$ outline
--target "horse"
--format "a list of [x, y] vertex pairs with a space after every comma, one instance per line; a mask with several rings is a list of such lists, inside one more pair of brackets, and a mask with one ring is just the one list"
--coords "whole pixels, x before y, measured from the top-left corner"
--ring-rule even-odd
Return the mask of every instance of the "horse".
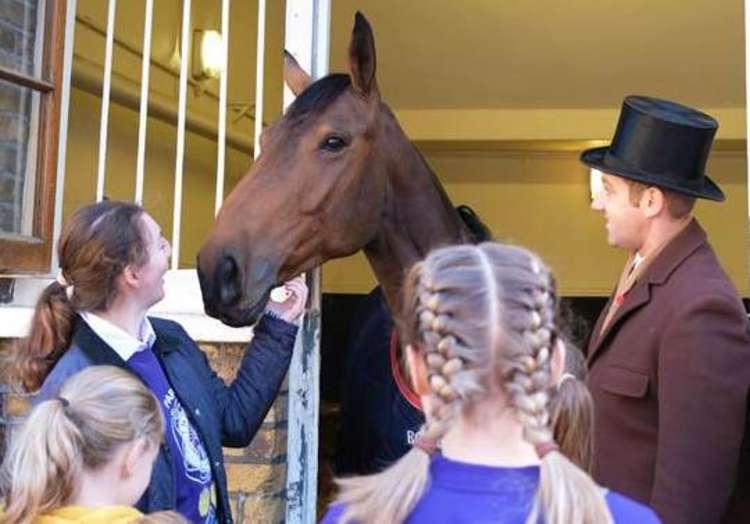
[[289, 53], [285, 53], [283, 78], [297, 98], [280, 120], [265, 129], [260, 138], [261, 152], [255, 163], [226, 199], [198, 256], [198, 272], [206, 313], [233, 327], [253, 324], [263, 311], [273, 287], [330, 259], [344, 257], [363, 250], [381, 286], [390, 311], [397, 317], [400, 309], [399, 293], [407, 269], [437, 246], [468, 242], [471, 236], [432, 169], [406, 135], [391, 110], [381, 98], [376, 81], [376, 57], [374, 36], [368, 20], [357, 12], [349, 46], [349, 74], [332, 74], [314, 82]]

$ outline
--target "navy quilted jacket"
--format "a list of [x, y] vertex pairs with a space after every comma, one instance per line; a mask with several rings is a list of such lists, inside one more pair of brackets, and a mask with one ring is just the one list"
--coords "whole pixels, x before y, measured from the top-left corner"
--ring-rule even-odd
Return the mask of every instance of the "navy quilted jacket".
[[[221, 522], [232, 522], [222, 448], [248, 446], [257, 431], [276, 396], [290, 364], [297, 327], [266, 314], [255, 327], [254, 338], [246, 349], [236, 378], [229, 386], [213, 372], [208, 363], [206, 356], [178, 323], [164, 319], [149, 318], [157, 335], [153, 350], [160, 361], [175, 392], [199, 434], [210, 459], [217, 490], [218, 515]], [[79, 317], [76, 321], [71, 345], [46, 378], [37, 397], [38, 401], [54, 396], [67, 378], [86, 367], [93, 365], [113, 365], [128, 370], [126, 363]], [[176, 504], [176, 491], [170, 454], [164, 443], [155, 464], [151, 480], [146, 492], [137, 505], [140, 510], [147, 512], [174, 508]]]

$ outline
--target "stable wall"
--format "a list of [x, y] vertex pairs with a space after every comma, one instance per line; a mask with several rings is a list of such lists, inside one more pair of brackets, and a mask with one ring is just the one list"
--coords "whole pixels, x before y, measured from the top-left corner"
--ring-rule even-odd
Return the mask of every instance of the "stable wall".
[[[578, 161], [578, 152], [536, 152], [518, 153], [478, 151], [472, 152], [446, 152], [426, 153], [427, 160], [437, 173], [455, 204], [463, 203], [472, 206], [492, 230], [496, 238], [524, 245], [540, 253], [556, 273], [561, 294], [568, 296], [604, 296], [609, 295], [627, 256], [621, 251], [607, 246], [603, 219], [600, 213], [591, 211], [588, 182], [588, 169]], [[708, 172], [727, 194], [727, 201], [723, 203], [700, 201], [696, 207], [697, 215], [705, 227], [723, 265], [743, 296], [748, 296], [747, 251], [748, 247], [746, 161], [744, 149], [713, 151], [708, 166]], [[365, 293], [376, 284], [364, 255], [359, 254], [348, 258], [329, 262], [324, 267], [324, 291], [338, 293]]]

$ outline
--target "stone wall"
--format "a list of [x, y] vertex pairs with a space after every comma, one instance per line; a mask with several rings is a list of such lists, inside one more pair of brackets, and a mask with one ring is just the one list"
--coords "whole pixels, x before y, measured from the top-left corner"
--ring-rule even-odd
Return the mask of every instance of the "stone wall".
[[[236, 524], [276, 524], [284, 521], [286, 509], [285, 492], [286, 480], [287, 408], [288, 392], [286, 382], [252, 443], [247, 448], [225, 448], [224, 453], [233, 513]], [[213, 369], [226, 381], [233, 380], [244, 350], [242, 344], [206, 343], [200, 346], [206, 353]], [[6, 426], [16, 421], [27, 405], [22, 397], [7, 394], [7, 389], [0, 384], [3, 402], [0, 420], [0, 437], [5, 434]], [[10, 341], [0, 339], [0, 354], [4, 353]]]

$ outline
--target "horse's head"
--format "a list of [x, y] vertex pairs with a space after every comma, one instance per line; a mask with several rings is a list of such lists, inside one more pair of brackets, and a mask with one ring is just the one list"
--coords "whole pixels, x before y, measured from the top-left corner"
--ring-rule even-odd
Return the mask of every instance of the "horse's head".
[[251, 169], [229, 195], [220, 211], [212, 231], [198, 255], [198, 269], [206, 312], [230, 325], [246, 325], [255, 321], [262, 311], [274, 286], [329, 259], [349, 255], [361, 248], [374, 236], [385, 197], [385, 171], [388, 161], [378, 157], [388, 149], [382, 142], [383, 110], [375, 79], [376, 58], [372, 30], [363, 15], [357, 13], [349, 49], [350, 74], [333, 74], [314, 83], [289, 54], [285, 56], [284, 79], [297, 98], [282, 118], [264, 131], [261, 137], [261, 153]]

